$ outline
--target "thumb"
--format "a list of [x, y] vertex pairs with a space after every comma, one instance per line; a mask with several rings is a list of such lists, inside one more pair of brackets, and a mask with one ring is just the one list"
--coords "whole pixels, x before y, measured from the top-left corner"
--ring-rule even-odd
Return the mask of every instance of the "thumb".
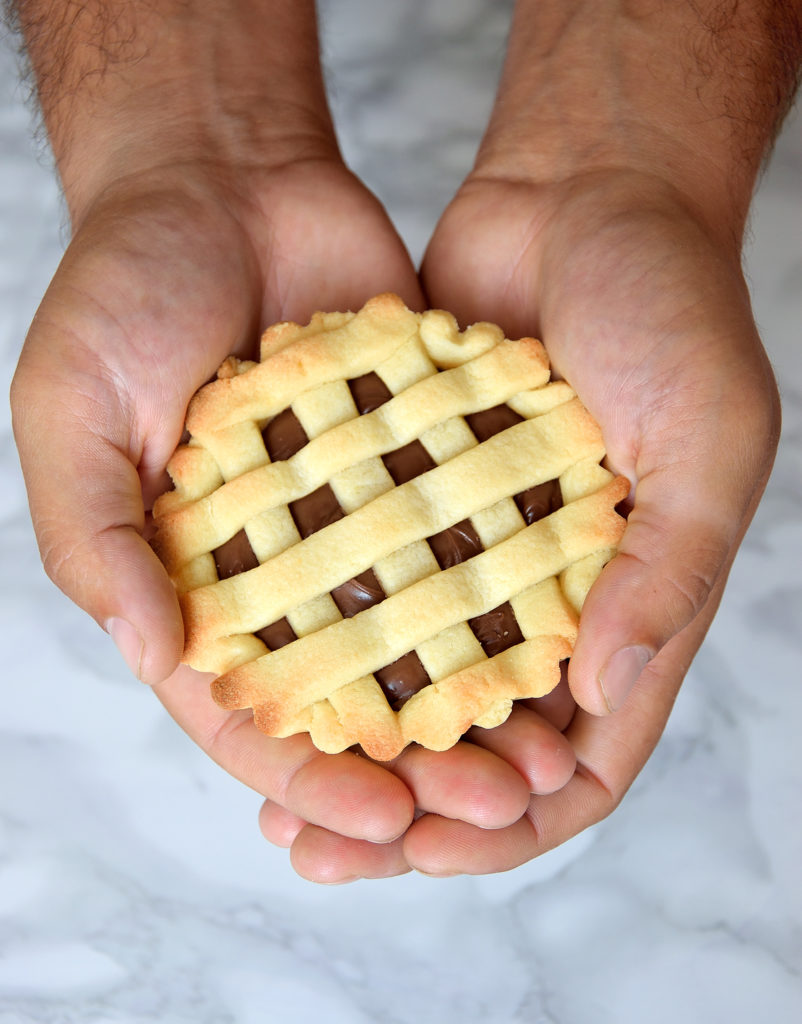
[[150, 684], [167, 677], [179, 663], [183, 642], [183, 629], [178, 601], [167, 574], [143, 536], [145, 519], [139, 476], [124, 442], [132, 430], [118, 398], [102, 379], [75, 381], [40, 373], [30, 365], [36, 360], [22, 358], [12, 386], [13, 422], [34, 525], [45, 570], [62, 591], [109, 632], [135, 676]]
[[[569, 667], [569, 685], [577, 703], [591, 714], [605, 714], [620, 708], [645, 669], [672, 639], [697, 619], [698, 646], [713, 616], [738, 546], [755, 511], [769, 474], [775, 444], [767, 432], [765, 446], [718, 422], [700, 430], [696, 441], [677, 459], [645, 473], [637, 482], [632, 510], [616, 557], [607, 565], [589, 593], [582, 611], [580, 631]], [[679, 686], [688, 660], [671, 668]]]

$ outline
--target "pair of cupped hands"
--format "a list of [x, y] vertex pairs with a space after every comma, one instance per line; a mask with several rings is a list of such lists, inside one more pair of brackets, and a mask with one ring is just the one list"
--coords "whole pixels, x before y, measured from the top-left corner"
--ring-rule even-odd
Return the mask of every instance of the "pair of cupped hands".
[[[567, 840], [613, 810], [655, 748], [685, 673], [717, 608], [729, 567], [766, 482], [778, 435], [776, 388], [754, 325], [737, 246], [708, 224], [689, 199], [658, 174], [604, 168], [549, 183], [483, 173], [479, 163], [437, 224], [419, 274], [378, 200], [333, 156], [299, 158], [274, 167], [223, 168], [199, 161], [123, 175], [82, 203], [71, 242], [30, 329], [12, 389], [15, 428], [43, 562], [53, 580], [111, 634], [134, 673], [151, 687], [175, 720], [210, 757], [264, 798], [259, 823], [268, 841], [290, 848], [293, 866], [303, 877], [327, 883], [419, 871], [438, 876], [508, 870]], [[500, 323], [509, 338], [532, 335], [543, 339], [556, 372], [569, 381], [603, 429], [610, 468], [631, 480], [630, 513], [621, 549], [589, 594], [567, 680], [547, 697], [516, 706], [507, 722], [494, 730], [475, 729], [446, 753], [410, 747], [389, 765], [352, 754], [322, 755], [305, 735], [279, 740], [258, 733], [249, 712], [225, 712], [211, 701], [208, 678], [179, 665], [183, 640], [180, 610], [170, 581], [145, 539], [148, 507], [167, 484], [165, 465], [181, 436], [187, 402], [228, 354], [252, 355], [261, 329], [278, 319], [305, 322], [314, 311], [354, 309], [380, 291], [396, 291], [413, 310], [435, 307], [451, 310], [463, 326], [481, 319]]]

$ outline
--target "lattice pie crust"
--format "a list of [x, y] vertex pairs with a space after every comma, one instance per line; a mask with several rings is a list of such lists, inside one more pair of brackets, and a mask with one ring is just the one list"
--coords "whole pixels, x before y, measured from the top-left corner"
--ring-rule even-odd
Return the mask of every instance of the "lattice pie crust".
[[170, 573], [180, 597], [186, 629], [185, 663], [218, 674], [211, 692], [224, 708], [253, 708], [256, 726], [273, 737], [308, 731], [318, 748], [334, 753], [357, 743], [376, 760], [392, 759], [410, 742], [446, 750], [473, 724], [491, 728], [506, 720], [514, 700], [542, 696], [555, 686], [573, 646], [583, 599], [619, 541], [625, 524], [615, 510], [629, 486], [599, 464], [605, 453], [599, 429], [565, 381], [551, 381], [545, 349], [535, 339], [506, 340], [499, 328], [483, 322], [460, 332], [453, 317], [441, 310], [412, 314], [396, 296], [382, 294], [357, 313], [317, 313], [308, 326], [281, 322], [264, 333], [259, 364], [229, 359], [190, 404], [186, 421], [191, 440], [176, 451], [168, 468], [175, 487], [156, 502], [154, 547]]

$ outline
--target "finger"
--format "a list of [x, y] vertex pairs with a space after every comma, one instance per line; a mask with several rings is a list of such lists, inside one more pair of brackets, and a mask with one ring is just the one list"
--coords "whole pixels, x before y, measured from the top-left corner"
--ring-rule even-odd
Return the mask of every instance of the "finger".
[[[554, 726], [534, 712], [524, 707], [516, 707], [505, 723], [493, 729], [472, 728], [469, 735], [471, 742], [494, 754], [505, 763], [511, 766], [524, 779], [530, 794], [548, 794], [561, 788], [572, 778], [576, 765], [575, 753], [568, 739]], [[466, 818], [461, 815], [462, 819], [487, 828], [481, 821]]]
[[276, 846], [289, 849], [301, 831], [309, 823], [272, 800], [265, 800], [260, 810], [259, 817], [259, 824], [261, 832], [268, 841]]
[[231, 714], [215, 705], [209, 691], [210, 677], [181, 666], [170, 679], [154, 687], [154, 691], [169, 712], [196, 743], [231, 775], [298, 818], [350, 837], [381, 843], [393, 840], [407, 829], [414, 816], [414, 805], [411, 795], [401, 780], [377, 764], [348, 752], [329, 756], [316, 749], [307, 734], [281, 739], [271, 738], [256, 730], [250, 710]]
[[565, 787], [550, 796], [532, 796], [528, 812], [509, 827], [493, 831], [484, 831], [471, 824], [453, 821], [429, 814], [417, 820], [403, 839], [404, 856], [412, 868], [426, 874], [442, 877], [464, 874], [480, 875], [511, 870], [554, 848], [611, 813], [615, 805], [607, 792], [594, 780], [577, 772]]
[[612, 774], [615, 779], [628, 781], [614, 789], [603, 770], [595, 771], [582, 761], [566, 784], [551, 794], [532, 796], [525, 814], [506, 828], [491, 831], [480, 829], [470, 823], [453, 821], [434, 815], [425, 815], [413, 824], [403, 839], [404, 856], [411, 867], [424, 873], [437, 876], [495, 873], [512, 869], [556, 847], [609, 815], [617, 805], [631, 780], [648, 757], [648, 753], [642, 754], [633, 762], [622, 717], [617, 715], [606, 718], [591, 717], [583, 753], [620, 756]]
[[[774, 428], [765, 416], [757, 415], [750, 424], [747, 409], [716, 412], [709, 423], [703, 410], [702, 421], [653, 432], [650, 446], [662, 449], [653, 458], [648, 450], [639, 461], [644, 473], [638, 473], [633, 506], [618, 552], [589, 593], [582, 611], [582, 624], [569, 667], [569, 681], [576, 703], [593, 714], [609, 713], [621, 707], [644, 669], [673, 637], [677, 636], [705, 610], [715, 589], [724, 583], [737, 547], [753, 515], [768, 476], [774, 446], [769, 437]], [[696, 399], [695, 408], [705, 410], [707, 402]]]
[[560, 732], [564, 731], [570, 723], [576, 710], [576, 703], [568, 685], [567, 664], [561, 662], [561, 679], [557, 686], [544, 696], [537, 698], [530, 698], [519, 702], [519, 705], [530, 709]]
[[284, 791], [278, 795], [289, 809], [313, 824], [320, 825], [343, 836], [363, 839], [376, 843], [386, 843], [395, 839], [406, 830], [414, 814], [412, 799], [406, 787], [397, 777], [369, 761], [349, 752], [333, 755], [316, 753], [292, 774]]
[[500, 828], [519, 818], [528, 805], [529, 788], [522, 774], [491, 750], [475, 744], [462, 742], [445, 751], [437, 752], [414, 745], [407, 748], [392, 764], [391, 770], [405, 785], [412, 795], [417, 808], [474, 823], [481, 828]]
[[626, 705], [616, 715], [597, 717], [578, 710], [565, 736], [576, 753], [578, 767], [566, 785], [551, 794], [532, 796], [525, 814], [508, 828], [485, 832], [469, 824], [427, 814], [415, 822], [404, 837], [404, 855], [412, 868], [431, 875], [480, 874], [510, 870], [554, 848], [608, 816], [617, 807], [660, 738], [687, 666], [700, 642], [707, 624], [701, 619], [669, 643], [644, 673]]
[[348, 838], [314, 826], [308, 826], [300, 832], [291, 849], [291, 862], [297, 873], [308, 880], [324, 884], [343, 884], [361, 879], [390, 877], [407, 873], [410, 869], [404, 857], [402, 839], [382, 845]]
[[14, 392], [14, 425], [36, 533], [45, 569], [56, 584], [112, 635], [134, 675], [151, 684], [166, 677], [178, 664], [183, 644], [183, 627], [175, 592], [162, 565], [143, 538], [144, 512], [139, 477], [127, 449], [129, 412], [93, 370], [76, 378], [67, 390], [54, 388], [39, 372], [28, 373], [22, 393]]
[[503, 829], [487, 831], [469, 823], [456, 821], [432, 814], [427, 814], [414, 823], [403, 841], [403, 856], [412, 869], [436, 877], [449, 877], [461, 874], [487, 874], [508, 870], [521, 865], [534, 856], [531, 824], [525, 816]]

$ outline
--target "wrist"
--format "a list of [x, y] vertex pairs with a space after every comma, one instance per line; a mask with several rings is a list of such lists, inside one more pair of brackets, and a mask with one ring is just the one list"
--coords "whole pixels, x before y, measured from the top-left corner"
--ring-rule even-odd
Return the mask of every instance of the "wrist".
[[[479, 153], [474, 174], [482, 178], [522, 181], [545, 186], [589, 175], [624, 172], [663, 182], [701, 212], [716, 234], [740, 241], [757, 175], [793, 93], [795, 63], [802, 51], [802, 13], [796, 3], [740, 5], [726, 25], [713, 25], [715, 1], [661, 6], [634, 0], [625, 14], [618, 2], [565, 3], [560, 0], [542, 0], [537, 5], [519, 0], [513, 21], [505, 66], [493, 115]], [[772, 43], [785, 17], [790, 41], [782, 55]]]
[[[68, 27], [63, 25], [74, 5], [33, 0], [21, 4], [21, 20], [34, 70], [45, 122], [74, 225], [98, 196], [121, 179], [158, 173], [166, 168], [206, 166], [214, 176], [234, 179], [299, 160], [330, 159], [338, 153], [319, 65], [315, 10], [313, 0], [225, 0], [211, 5], [198, 0], [168, 0], [158, 5], [141, 3], [123, 4], [120, 13], [111, 11], [107, 0], [88, 0]], [[34, 19], [37, 7], [53, 17]]]

